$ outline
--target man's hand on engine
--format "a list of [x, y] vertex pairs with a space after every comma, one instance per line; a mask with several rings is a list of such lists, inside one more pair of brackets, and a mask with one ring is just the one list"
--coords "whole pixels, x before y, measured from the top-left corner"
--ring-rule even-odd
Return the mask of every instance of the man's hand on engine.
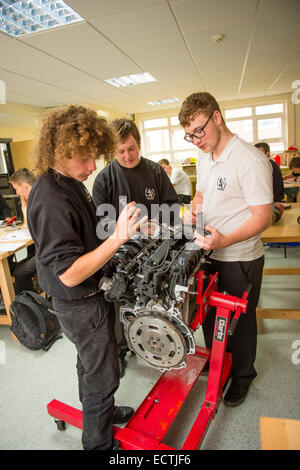
[[142, 219], [138, 220], [140, 216], [141, 211], [135, 207], [135, 202], [131, 202], [126, 205], [119, 216], [113, 236], [114, 236], [125, 243], [129, 239], [140, 230], [141, 225], [147, 221], [147, 216], [144, 216]]
[[206, 225], [205, 230], [206, 232], [210, 232], [210, 236], [201, 234], [195, 230], [194, 234], [195, 238], [195, 243], [202, 248], [207, 251], [218, 249], [222, 248], [226, 246], [226, 237], [220, 232], [215, 228]]
[[187, 225], [196, 225], [197, 217], [197, 213], [189, 210], [185, 210], [182, 216], [183, 223]]

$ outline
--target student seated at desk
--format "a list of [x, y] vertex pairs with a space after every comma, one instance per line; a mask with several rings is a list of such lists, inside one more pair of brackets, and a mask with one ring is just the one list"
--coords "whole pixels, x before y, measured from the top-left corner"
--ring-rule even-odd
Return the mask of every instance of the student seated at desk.
[[172, 184], [178, 196], [180, 204], [188, 204], [191, 202], [191, 198], [192, 190], [190, 181], [188, 175], [184, 171], [179, 168], [173, 168], [170, 163], [167, 159], [161, 159], [158, 163], [165, 171], [169, 177]]
[[299, 181], [298, 179], [300, 176], [300, 156], [298, 157], [294, 157], [290, 160], [289, 167], [289, 169], [293, 172], [289, 174], [284, 176], [283, 179], [286, 180]]
[[1, 193], [0, 194], [0, 220], [5, 220], [10, 218], [11, 216], [11, 210], [6, 201]]
[[[9, 258], [9, 263], [11, 272], [15, 279], [14, 288], [16, 294], [25, 290], [34, 290], [34, 286], [32, 277], [36, 272], [35, 249], [34, 245], [30, 245], [27, 249], [27, 257], [23, 260], [17, 263], [13, 260], [14, 256]], [[9, 180], [16, 192], [20, 196], [22, 211], [24, 220], [24, 224], [27, 228], [27, 204], [29, 195], [32, 187], [35, 181], [35, 177], [33, 173], [26, 168], [21, 168], [12, 175]]]

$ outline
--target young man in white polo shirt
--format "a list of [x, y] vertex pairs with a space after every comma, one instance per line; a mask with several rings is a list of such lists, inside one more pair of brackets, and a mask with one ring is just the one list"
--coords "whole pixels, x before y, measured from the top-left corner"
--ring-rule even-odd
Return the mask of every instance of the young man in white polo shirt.
[[[210, 232], [210, 238], [195, 232], [197, 243], [206, 250], [213, 250], [211, 263], [207, 268], [210, 273], [219, 272], [219, 289], [240, 298], [250, 283], [251, 289], [248, 299], [248, 309], [246, 315], [241, 315], [234, 335], [228, 339], [228, 350], [232, 352], [232, 381], [224, 399], [224, 405], [235, 406], [241, 404], [247, 396], [249, 386], [257, 375], [254, 366], [257, 340], [256, 307], [259, 298], [264, 260], [264, 249], [259, 235], [272, 223], [272, 203], [273, 199], [271, 167], [263, 154], [253, 146], [245, 142], [227, 128], [215, 98], [208, 93], [194, 93], [185, 100], [179, 114], [179, 121], [185, 132], [185, 138], [207, 154], [200, 157], [197, 163], [197, 183], [195, 196], [192, 202], [192, 222], [196, 221], [197, 204], [203, 206], [205, 229]], [[215, 316], [211, 313], [206, 319], [203, 325], [203, 331], [207, 348], [211, 348]]]

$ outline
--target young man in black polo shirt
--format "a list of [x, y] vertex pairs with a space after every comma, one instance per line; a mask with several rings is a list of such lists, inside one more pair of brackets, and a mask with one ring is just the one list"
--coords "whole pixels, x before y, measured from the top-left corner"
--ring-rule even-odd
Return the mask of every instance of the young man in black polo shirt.
[[44, 121], [37, 149], [37, 159], [36, 170], [40, 175], [31, 191], [28, 203], [28, 226], [36, 247], [36, 260], [39, 282], [44, 291], [52, 296], [54, 307], [65, 335], [75, 344], [77, 351], [77, 369], [79, 385], [79, 393], [83, 411], [83, 429], [82, 438], [83, 448], [87, 450], [113, 449], [117, 447], [113, 439], [112, 424], [126, 422], [133, 413], [132, 407], [114, 407], [114, 394], [119, 385], [119, 371], [115, 343], [111, 305], [106, 302], [99, 291], [98, 284], [101, 277], [101, 268], [132, 235], [139, 227], [137, 220], [139, 214], [133, 203], [126, 206], [119, 217], [114, 233], [100, 245], [96, 233], [97, 218], [94, 204], [83, 183], [96, 168], [95, 161], [102, 155], [108, 155], [114, 151], [115, 139], [113, 129], [93, 111], [81, 106], [70, 106], [66, 109], [51, 113]]
[[[133, 201], [142, 205], [143, 215], [147, 215], [149, 219], [160, 219], [159, 205], [171, 206], [169, 223], [173, 221], [173, 216], [179, 215], [179, 199], [166, 173], [162, 167], [156, 163], [140, 155], [141, 137], [136, 125], [132, 120], [126, 119], [116, 119], [113, 124], [119, 139], [115, 159], [97, 175], [93, 188], [93, 199], [99, 212], [103, 205], [111, 204], [115, 210], [115, 219], [119, 216], [120, 210], [124, 199], [128, 202]], [[118, 305], [115, 304], [116, 310], [115, 333], [116, 331], [118, 353], [121, 377], [125, 374], [126, 363], [125, 358], [128, 348], [123, 327], [119, 319]]]

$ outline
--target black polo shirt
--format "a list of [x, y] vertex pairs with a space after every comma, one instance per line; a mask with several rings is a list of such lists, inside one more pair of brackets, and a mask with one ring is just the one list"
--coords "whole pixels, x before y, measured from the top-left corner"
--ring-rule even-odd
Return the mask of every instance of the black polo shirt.
[[39, 283], [45, 292], [61, 300], [68, 300], [82, 298], [93, 293], [98, 290], [98, 284], [101, 274], [100, 270], [92, 276], [75, 287], [67, 287], [59, 280], [59, 276], [78, 258], [84, 254], [93, 250], [99, 246], [99, 241], [96, 235], [97, 218], [94, 204], [83, 183], [57, 173], [51, 169], [48, 174], [40, 176], [32, 188], [30, 193], [27, 212], [28, 226], [36, 248], [36, 261]]
[[142, 157], [140, 162], [135, 168], [127, 168], [120, 165], [117, 159], [114, 160], [98, 174], [95, 180], [93, 188], [93, 199], [97, 207], [102, 204], [110, 203], [116, 208], [116, 218], [119, 218], [119, 197], [127, 198], [127, 203], [134, 201], [139, 204], [143, 204], [146, 208], [147, 216], [155, 219], [155, 211], [152, 212], [152, 208], [162, 204], [172, 205], [178, 203], [178, 197], [166, 173], [160, 165], [148, 159]]
[[281, 202], [284, 197], [284, 184], [283, 179], [279, 165], [272, 159], [269, 159], [270, 162], [272, 166], [273, 172], [273, 188], [274, 202]]

